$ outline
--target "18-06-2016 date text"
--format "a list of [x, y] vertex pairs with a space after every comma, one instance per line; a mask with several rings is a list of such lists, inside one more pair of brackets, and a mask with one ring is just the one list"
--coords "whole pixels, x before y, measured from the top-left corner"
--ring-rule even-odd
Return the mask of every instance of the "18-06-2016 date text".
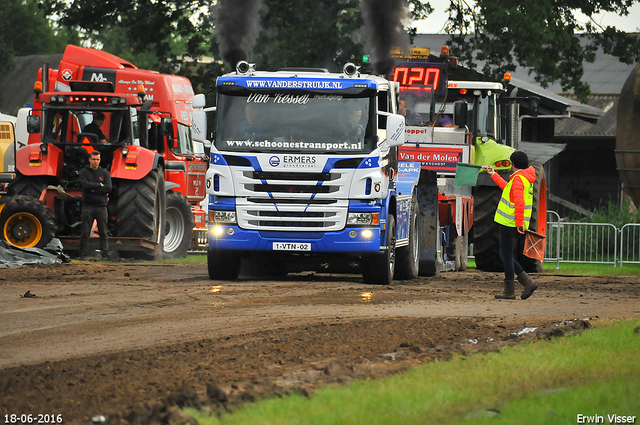
[[4, 423], [7, 424], [58, 424], [63, 423], [63, 419], [62, 414], [4, 414]]

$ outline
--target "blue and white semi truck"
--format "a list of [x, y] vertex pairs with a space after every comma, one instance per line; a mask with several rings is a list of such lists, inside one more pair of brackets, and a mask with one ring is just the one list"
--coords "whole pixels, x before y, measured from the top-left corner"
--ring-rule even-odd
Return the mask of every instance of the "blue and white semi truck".
[[209, 195], [208, 272], [211, 279], [234, 279], [238, 277], [242, 260], [258, 264], [276, 274], [306, 270], [360, 271], [366, 284], [389, 284], [395, 279], [416, 278], [422, 266], [427, 270], [435, 258], [433, 250], [419, 248], [429, 237], [420, 240], [419, 215], [433, 217], [434, 211], [421, 210], [418, 204], [417, 188], [419, 179], [436, 181], [420, 174], [420, 164], [411, 162], [398, 163], [398, 147], [404, 143], [405, 125], [403, 116], [397, 114], [398, 84], [378, 76], [362, 75], [354, 64], [346, 64], [342, 73], [330, 73], [323, 69], [285, 69], [275, 72], [255, 71], [255, 65], [239, 61], [235, 72], [218, 77], [216, 83], [216, 106], [206, 111], [215, 111], [214, 130], [208, 130], [204, 95], [195, 95], [191, 137], [210, 146], [211, 161], [206, 176], [206, 190]]

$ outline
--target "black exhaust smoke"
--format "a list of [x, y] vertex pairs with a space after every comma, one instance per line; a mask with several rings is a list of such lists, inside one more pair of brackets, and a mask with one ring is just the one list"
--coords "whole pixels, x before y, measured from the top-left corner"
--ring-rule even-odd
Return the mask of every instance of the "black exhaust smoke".
[[263, 6], [263, 0], [218, 0], [217, 5], [213, 7], [212, 15], [215, 16], [217, 38], [220, 52], [224, 61], [234, 70], [238, 61], [244, 60], [248, 60], [259, 34], [260, 12]]
[[395, 60], [390, 53], [392, 49], [398, 47], [403, 48], [408, 47], [408, 37], [402, 26], [402, 21], [408, 17], [408, 4], [406, 0], [362, 0], [361, 5], [361, 9], [365, 26], [364, 30], [368, 47], [372, 50], [374, 57], [374, 71], [380, 75], [387, 75], [391, 73], [395, 64]]

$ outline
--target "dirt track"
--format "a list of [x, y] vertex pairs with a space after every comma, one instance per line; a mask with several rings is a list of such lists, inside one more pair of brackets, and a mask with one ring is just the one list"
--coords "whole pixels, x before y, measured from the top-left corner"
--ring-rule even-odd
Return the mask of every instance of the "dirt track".
[[104, 415], [110, 423], [177, 422], [180, 414], [170, 406], [190, 404], [219, 411], [230, 409], [244, 401], [296, 391], [307, 393], [324, 384], [346, 382], [355, 378], [382, 376], [421, 362], [450, 356], [454, 352], [490, 351], [523, 338], [513, 334], [528, 326], [539, 328], [525, 337], [561, 334], [563, 329], [583, 328], [585, 319], [638, 317], [640, 313], [640, 280], [635, 277], [534, 276], [541, 288], [527, 301], [494, 301], [492, 294], [499, 289], [500, 274], [474, 271], [442, 274], [385, 287], [364, 285], [359, 275], [294, 274], [278, 281], [242, 279], [234, 282], [210, 282], [204, 264], [192, 265], [75, 262], [58, 266], [0, 271], [0, 414], [56, 414], [61, 414], [66, 424], [88, 424], [95, 415]]

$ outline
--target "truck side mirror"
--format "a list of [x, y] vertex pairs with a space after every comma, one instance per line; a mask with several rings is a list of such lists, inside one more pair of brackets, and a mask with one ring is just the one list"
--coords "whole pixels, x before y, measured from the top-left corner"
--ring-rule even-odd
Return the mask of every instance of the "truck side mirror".
[[459, 127], [463, 128], [467, 125], [468, 113], [468, 107], [466, 101], [455, 101], [454, 104], [453, 124]]
[[[206, 144], [207, 124], [207, 119], [206, 112], [202, 110], [196, 110], [192, 112], [192, 119], [191, 132], [192, 140]], [[194, 103], [195, 106], [195, 100]]]
[[198, 94], [194, 96], [192, 105], [194, 110], [195, 109], [202, 109], [205, 107], [206, 103], [206, 98], [204, 94]]
[[396, 114], [389, 114], [386, 118], [386, 124], [387, 126], [386, 131], [387, 137], [383, 144], [387, 147], [394, 147], [403, 145], [405, 141], [405, 120], [404, 116]]
[[174, 137], [173, 126], [173, 122], [171, 118], [162, 118], [160, 125], [160, 134], [163, 136], [167, 136], [171, 139], [175, 138]]
[[40, 131], [40, 116], [36, 115], [31, 115], [27, 116], [27, 132], [31, 134], [39, 133]]
[[539, 113], [539, 108], [540, 98], [532, 96], [528, 98], [528, 107], [529, 115], [533, 117], [537, 117]]

